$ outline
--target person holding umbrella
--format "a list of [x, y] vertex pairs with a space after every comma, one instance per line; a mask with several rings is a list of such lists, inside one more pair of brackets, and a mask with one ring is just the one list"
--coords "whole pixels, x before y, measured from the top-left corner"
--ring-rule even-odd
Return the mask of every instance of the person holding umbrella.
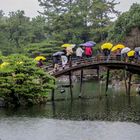
[[41, 66], [42, 68], [44, 64], [43, 63], [44, 59], [45, 60], [47, 59], [43, 56], [38, 56], [35, 58], [33, 59], [37, 61], [37, 66], [41, 68]]
[[89, 43], [91, 42], [87, 42], [82, 45], [85, 47], [85, 54], [87, 58], [93, 57], [92, 56], [93, 51], [92, 48], [93, 44]]
[[101, 49], [105, 57], [105, 61], [107, 61], [108, 62], [110, 58], [110, 51], [113, 46], [113, 44], [108, 42], [105, 43], [101, 45]]
[[58, 72], [59, 64], [60, 56], [65, 53], [63, 51], [59, 51], [57, 52], [52, 55], [53, 57], [53, 65], [55, 73], [57, 70]]
[[64, 70], [65, 68], [65, 67], [68, 61], [68, 59], [66, 55], [66, 50], [63, 50], [64, 53], [61, 55], [62, 67]]
[[135, 50], [135, 58], [136, 62], [139, 62], [140, 60], [140, 47], [137, 47], [133, 50]]
[[44, 63], [43, 65], [43, 61], [44, 60], [40, 59], [37, 64], [37, 66], [41, 68], [42, 66], [43, 68]]
[[73, 48], [77, 45], [73, 44], [63, 44], [61, 47], [65, 48], [66, 52], [66, 55], [68, 59], [69, 66], [73, 65], [72, 64], [71, 58], [73, 53]]
[[80, 44], [76, 50], [76, 56], [78, 60], [81, 60], [83, 55], [84, 50], [83, 50], [81, 45]]
[[126, 47], [122, 49], [121, 52], [121, 60], [127, 62], [127, 54], [131, 49], [128, 47]]

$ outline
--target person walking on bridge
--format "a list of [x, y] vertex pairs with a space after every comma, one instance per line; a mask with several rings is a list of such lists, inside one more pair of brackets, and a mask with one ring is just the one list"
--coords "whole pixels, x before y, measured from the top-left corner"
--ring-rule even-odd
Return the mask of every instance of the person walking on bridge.
[[37, 64], [37, 66], [41, 68], [42, 66], [43, 68], [43, 61], [44, 60], [40, 59]]
[[81, 60], [83, 55], [84, 50], [83, 50], [81, 46], [79, 46], [76, 50], [76, 55], [78, 60]]
[[62, 67], [64, 70], [65, 68], [65, 67], [68, 61], [68, 59], [66, 55], [66, 51], [64, 50], [63, 49], [64, 54], [61, 55]]
[[87, 62], [85, 63], [91, 62], [91, 59], [93, 51], [91, 47], [85, 47], [85, 54]]

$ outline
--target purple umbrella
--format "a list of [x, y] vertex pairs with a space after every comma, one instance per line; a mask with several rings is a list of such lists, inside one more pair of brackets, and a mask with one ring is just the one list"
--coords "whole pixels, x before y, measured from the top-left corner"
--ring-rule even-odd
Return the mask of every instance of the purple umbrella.
[[96, 42], [92, 41], [88, 41], [85, 43], [89, 43], [93, 44], [94, 47], [96, 44]]
[[95, 45], [91, 44], [93, 43], [87, 42], [83, 44], [83, 46], [88, 47], [93, 47]]

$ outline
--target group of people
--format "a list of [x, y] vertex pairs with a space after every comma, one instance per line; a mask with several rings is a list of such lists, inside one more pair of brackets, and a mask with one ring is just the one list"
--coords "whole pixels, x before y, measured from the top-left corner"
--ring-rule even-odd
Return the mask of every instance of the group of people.
[[58, 71], [59, 67], [59, 65], [62, 65], [62, 68], [65, 69], [66, 64], [70, 62], [71, 54], [72, 56], [73, 52], [72, 48], [66, 48], [60, 52], [54, 53], [57, 55], [53, 55], [53, 63], [54, 71]]
[[77, 58], [81, 58], [80, 59], [84, 57], [82, 56], [86, 56], [88, 58], [92, 57], [93, 51], [92, 47], [87, 47], [79, 46], [76, 50], [76, 54]]
[[[76, 62], [78, 59], [78, 61], [83, 59], [84, 58], [88, 58], [86, 59], [91, 60], [93, 59], [89, 59], [93, 56], [93, 47], [89, 46], [78, 45], [77, 47], [64, 47], [62, 51], [57, 52], [52, 55], [51, 59], [52, 59], [54, 71], [58, 71], [61, 66], [62, 70], [63, 68], [64, 70], [67, 65], [70, 66], [71, 66], [72, 58], [76, 58]], [[115, 56], [116, 58], [116, 60], [131, 61], [136, 60], [140, 60], [140, 54], [136, 53], [135, 54], [134, 56], [130, 57], [129, 57], [125, 54], [121, 54], [121, 49], [116, 50], [118, 51], [112, 52], [110, 51], [112, 50], [106, 49], [98, 49], [96, 52], [96, 58], [102, 58], [99, 56], [104, 56], [107, 62], [108, 61], [109, 61], [111, 57], [111, 56]], [[41, 60], [43, 59], [39, 60], [37, 65], [38, 67], [42, 67], [43, 65], [43, 60]]]
[[83, 57], [84, 55], [87, 59], [88, 58], [92, 57], [93, 52], [92, 47], [90, 47], [78, 46], [76, 49], [71, 47], [66, 47], [64, 50], [60, 51], [64, 53], [60, 53], [62, 54], [60, 56], [58, 52], [58, 55], [53, 56], [53, 61], [54, 71], [57, 71], [60, 65], [62, 66], [62, 69], [66, 69], [65, 68], [67, 64], [70, 66], [71, 66], [71, 63], [72, 55], [76, 56], [76, 59], [81, 60]]

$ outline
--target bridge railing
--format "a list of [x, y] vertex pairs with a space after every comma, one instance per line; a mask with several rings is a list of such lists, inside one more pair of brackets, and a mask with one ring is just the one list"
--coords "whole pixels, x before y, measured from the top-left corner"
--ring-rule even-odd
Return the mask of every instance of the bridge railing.
[[72, 59], [72, 66], [76, 64], [74, 63], [82, 64], [83, 62], [83, 64], [87, 62], [91, 63], [96, 62], [102, 62], [115, 61], [120, 61], [122, 60], [117, 60], [115, 56], [109, 56], [111, 57], [103, 56], [93, 56], [95, 57], [86, 58], [78, 59], [74, 58], [76, 59]]
[[[121, 58], [121, 57], [122, 56], [118, 57], [112, 55], [108, 56], [96, 55], [98, 56], [94, 56], [89, 58], [84, 57], [80, 59], [79, 59], [72, 57], [71, 58], [69, 63], [67, 63], [65, 69], [76, 66], [80, 64], [87, 64], [101, 62], [121, 62], [119, 61], [124, 62], [125, 62], [127, 61], [123, 61]], [[50, 73], [55, 73], [55, 71], [53, 67], [53, 65], [49, 65], [48, 67], [47, 65], [47, 71]], [[57, 71], [57, 72], [63, 70], [62, 68], [62, 64], [60, 63], [59, 62], [59, 67]], [[136, 63], [140, 62], [140, 61], [135, 61], [135, 63]]]

